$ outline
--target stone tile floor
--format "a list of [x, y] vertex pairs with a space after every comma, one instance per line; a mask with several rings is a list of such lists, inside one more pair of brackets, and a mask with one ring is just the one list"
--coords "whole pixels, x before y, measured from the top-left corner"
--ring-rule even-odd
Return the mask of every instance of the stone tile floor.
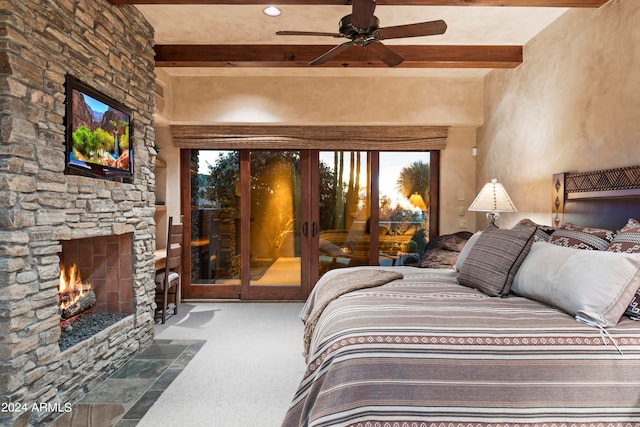
[[52, 427], [104, 427], [108, 426], [129, 427], [137, 425], [147, 411], [169, 385], [182, 371], [204, 344], [204, 340], [154, 340], [151, 346], [125, 364], [122, 368], [115, 372], [74, 406], [71, 412], [62, 415], [48, 426]]

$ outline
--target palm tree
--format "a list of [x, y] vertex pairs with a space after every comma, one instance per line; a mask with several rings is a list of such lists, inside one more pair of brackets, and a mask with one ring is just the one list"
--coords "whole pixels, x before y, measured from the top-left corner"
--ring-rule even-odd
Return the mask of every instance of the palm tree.
[[422, 161], [414, 161], [410, 166], [403, 167], [396, 182], [397, 189], [407, 198], [416, 193], [421, 196], [422, 196], [423, 200], [428, 202], [429, 190], [430, 164]]

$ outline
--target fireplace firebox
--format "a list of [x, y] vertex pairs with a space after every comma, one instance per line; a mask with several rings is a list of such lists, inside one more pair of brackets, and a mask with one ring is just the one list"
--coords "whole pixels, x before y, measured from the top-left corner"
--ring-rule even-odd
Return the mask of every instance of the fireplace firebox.
[[61, 241], [62, 251], [60, 255], [61, 265], [65, 272], [70, 272], [75, 268], [82, 282], [85, 291], [91, 290], [95, 295], [95, 303], [91, 309], [96, 313], [134, 313], [133, 282], [132, 236], [130, 232], [121, 235], [103, 236]]
[[132, 265], [132, 233], [119, 235], [101, 236], [61, 241], [62, 251], [59, 255], [60, 261], [60, 281], [58, 289], [61, 335], [59, 346], [63, 351], [89, 338], [134, 312]]

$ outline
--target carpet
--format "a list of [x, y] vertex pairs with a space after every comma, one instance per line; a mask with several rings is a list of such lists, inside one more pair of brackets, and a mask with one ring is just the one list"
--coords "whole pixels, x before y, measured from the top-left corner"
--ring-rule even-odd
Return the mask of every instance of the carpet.
[[298, 317], [303, 303], [241, 302], [218, 302], [214, 303], [181, 303], [179, 313], [164, 324], [155, 326], [156, 339], [202, 340], [206, 342], [178, 377], [170, 384], [137, 425], [141, 427], [156, 427], [160, 425], [179, 427], [276, 427], [281, 424], [298, 385], [304, 374], [305, 364], [302, 355], [302, 343], [303, 325]]

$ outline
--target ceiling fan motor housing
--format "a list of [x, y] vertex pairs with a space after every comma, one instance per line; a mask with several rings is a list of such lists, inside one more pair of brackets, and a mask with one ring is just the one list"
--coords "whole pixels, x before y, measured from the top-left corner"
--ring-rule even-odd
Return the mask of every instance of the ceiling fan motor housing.
[[345, 16], [340, 20], [339, 27], [339, 32], [343, 35], [348, 38], [367, 37], [371, 37], [375, 31], [379, 30], [379, 19], [375, 16], [373, 16], [371, 24], [369, 27], [370, 28], [362, 29], [357, 28], [352, 25], [352, 15], [350, 14]]

